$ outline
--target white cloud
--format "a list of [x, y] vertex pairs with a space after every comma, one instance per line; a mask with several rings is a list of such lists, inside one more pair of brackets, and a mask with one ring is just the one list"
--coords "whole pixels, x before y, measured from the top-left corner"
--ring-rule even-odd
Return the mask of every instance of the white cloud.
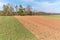
[[39, 11], [49, 12], [53, 12], [54, 14], [54, 12], [59, 13], [60, 11], [60, 1], [54, 2], [53, 3], [49, 2], [36, 2], [36, 1], [33, 3], [37, 5], [32, 7]]

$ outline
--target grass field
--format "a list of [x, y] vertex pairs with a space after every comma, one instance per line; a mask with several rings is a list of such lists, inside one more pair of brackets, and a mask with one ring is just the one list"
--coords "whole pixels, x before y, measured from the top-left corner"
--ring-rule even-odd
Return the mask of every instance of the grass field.
[[56, 19], [60, 20], [60, 15], [51, 15], [47, 16], [44, 16], [44, 17]]
[[0, 40], [37, 40], [36, 37], [27, 30], [15, 17], [4, 16], [0, 16]]

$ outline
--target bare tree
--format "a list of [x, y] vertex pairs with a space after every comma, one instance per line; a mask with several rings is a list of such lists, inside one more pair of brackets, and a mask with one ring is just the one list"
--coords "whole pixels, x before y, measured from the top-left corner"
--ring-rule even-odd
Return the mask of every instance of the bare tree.
[[9, 11], [8, 15], [11, 15], [9, 16], [13, 15], [14, 9], [13, 5], [9, 4], [8, 5], [9, 9], [8, 7], [8, 13]]
[[31, 6], [29, 4], [26, 9], [26, 13], [29, 15], [32, 15], [31, 10]]
[[19, 9], [17, 5], [15, 7], [16, 11], [16, 15], [18, 15], [18, 9]]

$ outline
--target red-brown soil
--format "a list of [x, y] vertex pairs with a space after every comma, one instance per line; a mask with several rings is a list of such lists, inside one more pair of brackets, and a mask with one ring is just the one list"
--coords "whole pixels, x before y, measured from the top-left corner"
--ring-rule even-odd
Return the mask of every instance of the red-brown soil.
[[38, 40], [60, 40], [60, 20], [49, 18], [48, 18], [41, 16], [14, 16], [27, 28], [30, 32], [31, 30], [31, 34], [32, 33], [36, 36]]

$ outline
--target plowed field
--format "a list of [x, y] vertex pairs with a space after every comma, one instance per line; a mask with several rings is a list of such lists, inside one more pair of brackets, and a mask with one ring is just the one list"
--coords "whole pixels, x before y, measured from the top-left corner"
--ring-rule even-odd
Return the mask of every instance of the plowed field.
[[32, 31], [30, 32], [36, 36], [38, 40], [60, 40], [60, 20], [49, 18], [48, 18], [41, 16], [15, 16], [26, 28], [30, 31]]

